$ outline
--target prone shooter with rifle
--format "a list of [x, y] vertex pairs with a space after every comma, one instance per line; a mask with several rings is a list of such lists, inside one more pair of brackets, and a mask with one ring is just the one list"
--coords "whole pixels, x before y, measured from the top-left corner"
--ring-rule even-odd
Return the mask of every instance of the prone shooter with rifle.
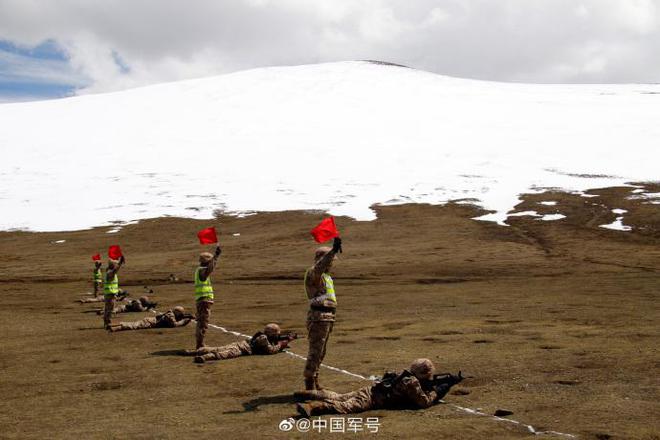
[[177, 306], [167, 312], [158, 314], [153, 317], [148, 317], [139, 321], [131, 322], [122, 322], [118, 324], [112, 324], [108, 330], [112, 332], [153, 328], [172, 328], [185, 326], [195, 319], [195, 316], [191, 314], [185, 313], [185, 309], [181, 306]]
[[327, 390], [311, 390], [294, 393], [294, 397], [300, 400], [309, 402], [297, 404], [297, 410], [304, 417], [326, 414], [351, 414], [376, 409], [417, 409], [426, 408], [440, 401], [454, 385], [461, 382], [464, 378], [460, 372], [456, 375], [448, 374], [434, 374], [434, 364], [428, 359], [417, 359], [411, 364], [410, 368], [400, 373], [389, 372], [369, 386], [348, 393], [342, 394]]
[[202, 363], [213, 360], [223, 360], [250, 355], [270, 355], [279, 353], [285, 350], [291, 341], [299, 338], [298, 334], [290, 332], [286, 333], [282, 333], [279, 326], [274, 323], [269, 323], [263, 330], [256, 333], [249, 340], [245, 340], [219, 347], [202, 347], [198, 349], [185, 351], [181, 354], [195, 356], [194, 362], [198, 363]]

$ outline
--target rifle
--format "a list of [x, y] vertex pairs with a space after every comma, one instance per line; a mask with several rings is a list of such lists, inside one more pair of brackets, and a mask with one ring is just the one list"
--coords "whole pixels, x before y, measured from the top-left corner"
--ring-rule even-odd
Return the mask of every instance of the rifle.
[[286, 332], [288, 333], [280, 334], [277, 338], [278, 341], [282, 341], [284, 340], [291, 341], [297, 339], [304, 338], [303, 336], [299, 336], [297, 333], [293, 332]]
[[[449, 392], [450, 388], [465, 379], [460, 370], [456, 376], [449, 373], [434, 374], [431, 379], [419, 381], [422, 389], [427, 390], [433, 389], [437, 393], [436, 402], [441, 399]], [[404, 370], [399, 374], [392, 372], [386, 372], [383, 377], [375, 382], [375, 387], [376, 391], [387, 398], [391, 396], [394, 388], [401, 380], [407, 377], [415, 377], [413, 373], [408, 370]]]
[[157, 302], [149, 301], [145, 301], [143, 304], [144, 308], [145, 306], [147, 310], [156, 308], [158, 303]]
[[463, 381], [465, 378], [459, 369], [458, 375], [454, 375], [450, 373], [435, 374], [431, 380], [423, 381], [422, 386], [424, 388], [431, 388], [435, 390], [437, 394], [436, 402], [440, 400], [449, 392], [450, 388], [459, 383]]

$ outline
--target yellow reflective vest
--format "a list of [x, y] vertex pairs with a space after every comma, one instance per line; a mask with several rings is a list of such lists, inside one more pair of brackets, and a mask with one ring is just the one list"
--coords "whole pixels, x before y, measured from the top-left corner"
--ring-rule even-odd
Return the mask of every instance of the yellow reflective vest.
[[113, 281], [106, 281], [104, 285], [104, 295], [107, 296], [114, 296], [119, 294], [119, 283], [117, 274], [115, 274], [112, 280]]
[[195, 301], [204, 300], [214, 300], [214, 293], [210, 278], [210, 276], [206, 278], [206, 280], [202, 281], [199, 276], [200, 270], [205, 269], [202, 267], [198, 267], [194, 273], [195, 293]]
[[[327, 299], [337, 304], [337, 301], [334, 286], [334, 282], [331, 276], [326, 273], [322, 273], [322, 279], [324, 283]], [[308, 275], [308, 271], [305, 272], [304, 281], [305, 293], [307, 296], [306, 284], [306, 280]]]
[[94, 282], [99, 284], [102, 283], [102, 274], [101, 269], [97, 269], [95, 268], [93, 272], [93, 280]]

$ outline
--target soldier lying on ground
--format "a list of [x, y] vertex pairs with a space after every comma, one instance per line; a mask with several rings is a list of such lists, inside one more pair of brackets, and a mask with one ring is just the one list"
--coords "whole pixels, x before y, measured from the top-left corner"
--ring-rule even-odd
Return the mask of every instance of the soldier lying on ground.
[[[102, 295], [98, 295], [100, 296], [96, 296], [88, 298], [82, 298], [75, 301], [75, 302], [82, 303], [89, 303], [104, 302], [104, 296]], [[122, 301], [126, 299], [129, 295], [128, 291], [122, 290], [120, 290], [120, 292], [115, 300], [116, 301]]]
[[[149, 299], [147, 296], [143, 296], [136, 300], [132, 300], [128, 303], [116, 306], [113, 308], [112, 313], [115, 314], [133, 312], [144, 312], [154, 308], [158, 305], [156, 302], [149, 301]], [[96, 313], [99, 315], [103, 314], [103, 310], [99, 309]]]
[[459, 372], [458, 376], [448, 375], [441, 375], [434, 377], [434, 367], [431, 361], [427, 359], [417, 359], [411, 365], [409, 370], [405, 370], [401, 373], [388, 373], [380, 380], [375, 382], [371, 385], [349, 393], [342, 394], [327, 390], [308, 390], [294, 393], [294, 397], [300, 400], [311, 400], [311, 402], [297, 404], [297, 409], [300, 414], [306, 417], [324, 414], [345, 414], [356, 413], [376, 409], [413, 409], [426, 408], [436, 403], [445, 396], [451, 387], [463, 379]]
[[269, 355], [276, 354], [284, 350], [293, 339], [297, 339], [297, 334], [281, 334], [280, 328], [277, 324], [271, 323], [265, 326], [263, 332], [257, 332], [251, 339], [238, 342], [219, 347], [204, 347], [194, 350], [187, 350], [182, 354], [195, 356], [194, 362], [199, 363], [204, 363], [205, 361], [230, 359], [242, 356], [253, 355]]
[[171, 328], [184, 326], [194, 319], [194, 316], [184, 313], [184, 307], [178, 306], [164, 313], [161, 313], [153, 317], [148, 317], [136, 322], [121, 322], [118, 324], [111, 324], [108, 330], [112, 332], [131, 330], [154, 328]]

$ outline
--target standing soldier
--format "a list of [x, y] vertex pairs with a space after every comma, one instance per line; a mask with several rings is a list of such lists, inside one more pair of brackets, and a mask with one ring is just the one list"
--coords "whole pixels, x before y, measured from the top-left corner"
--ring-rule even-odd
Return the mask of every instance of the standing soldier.
[[322, 389], [319, 384], [318, 377], [320, 366], [325, 356], [328, 339], [332, 331], [335, 320], [337, 302], [332, 278], [328, 273], [337, 254], [341, 249], [341, 241], [340, 237], [334, 237], [333, 248], [325, 247], [318, 248], [315, 253], [315, 264], [305, 272], [304, 281], [305, 292], [309, 301], [310, 308], [307, 315], [307, 324], [309, 343], [308, 355], [304, 371], [305, 386], [306, 390]]
[[119, 282], [117, 274], [122, 265], [125, 263], [125, 259], [123, 255], [117, 260], [110, 259], [106, 271], [104, 286], [104, 327], [106, 330], [110, 330], [112, 312], [114, 308], [115, 297], [119, 294]]
[[101, 269], [102, 265], [101, 261], [94, 261], [95, 265], [93, 272], [93, 288], [94, 296], [98, 295], [103, 283], [102, 277], [102, 273]]
[[204, 339], [208, 326], [210, 315], [210, 311], [214, 298], [214, 294], [210, 276], [214, 268], [221, 253], [221, 248], [217, 246], [214, 254], [207, 252], [200, 253], [199, 262], [200, 266], [196, 269], [194, 275], [196, 309], [197, 313], [196, 318], [197, 322], [196, 331], [196, 349], [204, 347]]

